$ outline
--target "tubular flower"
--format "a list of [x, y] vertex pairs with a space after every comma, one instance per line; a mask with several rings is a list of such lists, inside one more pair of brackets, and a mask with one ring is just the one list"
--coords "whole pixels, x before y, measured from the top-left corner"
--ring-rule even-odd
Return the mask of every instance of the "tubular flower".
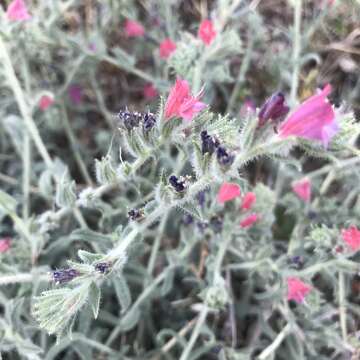
[[285, 99], [284, 95], [280, 92], [276, 92], [264, 103], [259, 112], [259, 126], [263, 126], [268, 120], [279, 120], [283, 118], [289, 111], [289, 107], [285, 105]]
[[221, 204], [234, 199], [235, 198], [240, 196], [241, 195], [240, 186], [234, 183], [223, 183], [220, 188], [217, 197], [217, 201]]
[[54, 98], [51, 96], [47, 95], [44, 95], [40, 98], [39, 103], [39, 108], [43, 111], [47, 110], [54, 102]]
[[31, 19], [31, 16], [28, 11], [25, 2], [22, 0], [13, 0], [9, 5], [7, 9], [6, 14], [7, 18], [12, 21], [22, 21]]
[[128, 37], [140, 37], [144, 36], [145, 32], [145, 30], [143, 26], [139, 23], [138, 22], [133, 20], [128, 19], [125, 21], [125, 25], [124, 28], [125, 32]]
[[295, 136], [306, 139], [321, 141], [324, 147], [327, 147], [329, 142], [334, 135], [338, 132], [339, 128], [335, 118], [335, 114], [331, 104], [326, 100], [331, 91], [331, 87], [328, 83], [320, 93], [311, 97], [303, 103], [293, 112], [289, 116], [281, 125], [279, 129], [279, 135], [281, 138], [285, 138], [289, 136]]
[[244, 195], [241, 206], [241, 209], [246, 210], [252, 209], [251, 208], [256, 201], [256, 197], [255, 193], [251, 192], [249, 192]]
[[202, 41], [205, 45], [210, 45], [216, 36], [216, 32], [212, 21], [208, 19], [204, 19], [201, 23], [199, 27], [198, 34], [198, 36]]
[[173, 117], [180, 117], [187, 121], [191, 121], [195, 115], [205, 108], [207, 105], [199, 101], [202, 95], [202, 90], [195, 96], [191, 95], [188, 82], [179, 78], [178, 77], [175, 84], [171, 89], [165, 105], [165, 119], [167, 120]]
[[360, 230], [358, 230], [356, 226], [351, 226], [351, 227], [347, 229], [343, 229], [341, 233], [343, 241], [350, 247], [352, 251], [356, 251], [360, 250]]
[[239, 223], [242, 228], [246, 228], [250, 227], [259, 220], [259, 215], [255, 213], [249, 215]]
[[306, 295], [312, 290], [311, 286], [306, 284], [299, 279], [300, 278], [288, 278], [287, 281], [287, 299], [289, 300], [293, 300], [298, 303], [303, 303], [304, 300]]
[[159, 47], [159, 50], [160, 58], [165, 59], [167, 59], [176, 49], [176, 44], [169, 38], [165, 38], [161, 43]]
[[304, 179], [298, 181], [293, 184], [292, 187], [293, 191], [297, 194], [297, 196], [305, 202], [309, 202], [311, 198], [311, 183], [309, 179], [308, 178], [304, 178]]
[[1, 239], [0, 240], [0, 253], [4, 253], [6, 252], [10, 249], [11, 245], [11, 239], [10, 237], [6, 237]]

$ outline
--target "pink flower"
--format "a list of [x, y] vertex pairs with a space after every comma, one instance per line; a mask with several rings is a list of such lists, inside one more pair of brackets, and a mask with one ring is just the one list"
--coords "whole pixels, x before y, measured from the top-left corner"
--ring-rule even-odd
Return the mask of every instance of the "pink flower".
[[293, 300], [298, 303], [302, 303], [304, 301], [305, 297], [312, 289], [312, 287], [308, 285], [303, 282], [298, 278], [288, 278], [287, 281], [288, 292], [287, 293], [287, 299], [289, 300]]
[[358, 251], [360, 248], [360, 230], [358, 230], [356, 226], [352, 226], [348, 229], [343, 229], [341, 233], [344, 242], [350, 247], [352, 251]]
[[153, 84], [148, 84], [144, 86], [143, 90], [143, 94], [146, 99], [150, 100], [158, 96], [158, 92], [156, 88], [155, 88]]
[[51, 96], [47, 95], [44, 95], [40, 98], [39, 103], [39, 108], [43, 111], [47, 110], [54, 102], [54, 98]]
[[241, 196], [241, 193], [240, 186], [234, 183], [223, 183], [220, 188], [217, 197], [217, 201], [221, 204], [234, 199], [235, 198]]
[[216, 36], [216, 32], [212, 21], [208, 19], [206, 19], [201, 22], [198, 32], [198, 37], [202, 40], [205, 45], [210, 45]]
[[74, 84], [69, 87], [68, 92], [69, 96], [71, 100], [74, 104], [80, 104], [82, 101], [83, 94], [81, 86]]
[[161, 43], [159, 47], [160, 58], [165, 59], [167, 59], [176, 49], [176, 44], [169, 38], [165, 38]]
[[259, 220], [259, 215], [255, 213], [249, 215], [239, 223], [242, 228], [246, 228], [250, 227]]
[[8, 7], [6, 13], [8, 20], [15, 21], [22, 21], [31, 19], [31, 15], [28, 12], [26, 5], [23, 0], [13, 0]]
[[279, 131], [279, 136], [283, 138], [290, 136], [295, 136], [306, 139], [321, 141], [324, 147], [326, 147], [333, 136], [339, 131], [339, 127], [336, 121], [334, 111], [331, 104], [326, 100], [331, 91], [331, 87], [328, 83], [320, 93], [311, 97], [303, 103], [294, 111], [290, 115], [281, 125]]
[[202, 95], [202, 90], [196, 96], [192, 96], [190, 92], [188, 81], [177, 78], [175, 85], [171, 89], [165, 105], [165, 118], [166, 120], [172, 117], [180, 117], [187, 121], [191, 121], [195, 115], [205, 108], [207, 105], [199, 101]]
[[245, 194], [242, 201], [241, 209], [245, 210], [249, 210], [252, 207], [256, 200], [256, 196], [255, 193], [251, 192], [249, 192]]
[[292, 187], [293, 191], [297, 194], [299, 198], [306, 202], [309, 202], [311, 198], [311, 183], [309, 179], [308, 178], [304, 178], [304, 179], [298, 181], [294, 183], [293, 183]]
[[0, 253], [4, 253], [6, 252], [10, 249], [11, 245], [11, 239], [10, 237], [6, 237], [1, 239], [0, 240]]
[[128, 37], [140, 37], [144, 36], [145, 32], [145, 30], [143, 26], [139, 23], [138, 22], [133, 20], [128, 19], [125, 21], [125, 25], [124, 28], [125, 32]]

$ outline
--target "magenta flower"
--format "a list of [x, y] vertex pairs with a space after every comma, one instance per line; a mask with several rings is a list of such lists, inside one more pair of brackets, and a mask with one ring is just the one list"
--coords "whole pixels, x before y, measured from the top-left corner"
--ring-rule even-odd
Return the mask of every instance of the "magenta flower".
[[51, 96], [47, 95], [44, 95], [40, 98], [39, 103], [39, 108], [43, 111], [47, 110], [54, 102], [54, 98]]
[[358, 230], [356, 226], [351, 226], [350, 228], [341, 230], [341, 233], [343, 241], [350, 247], [353, 252], [360, 250], [360, 230]]
[[83, 92], [81, 86], [74, 84], [69, 87], [68, 92], [70, 98], [73, 103], [77, 105], [81, 103], [82, 102]]
[[159, 50], [160, 58], [165, 59], [167, 59], [176, 49], [176, 43], [171, 40], [170, 38], [165, 38], [161, 43], [159, 47]]
[[158, 92], [156, 88], [155, 88], [153, 84], [146, 84], [143, 89], [143, 95], [145, 99], [150, 100], [151, 100], [158, 96]]
[[13, 0], [9, 5], [6, 12], [6, 15], [9, 21], [23, 21], [31, 19], [31, 16], [28, 11], [25, 2], [22, 0]]
[[167, 120], [173, 117], [180, 117], [187, 121], [191, 121], [195, 115], [205, 108], [207, 105], [199, 101], [202, 95], [202, 90], [195, 96], [191, 96], [189, 85], [187, 81], [180, 78], [177, 78], [175, 85], [171, 89], [165, 105], [165, 119]]
[[298, 181], [294, 183], [293, 183], [292, 187], [293, 191], [297, 194], [299, 198], [303, 200], [305, 202], [309, 202], [311, 198], [311, 183], [309, 179], [308, 178], [304, 178], [304, 179]]
[[240, 187], [238, 184], [232, 183], [223, 183], [220, 188], [218, 193], [217, 198], [218, 203], [222, 204], [228, 201], [230, 201], [237, 197], [241, 196], [241, 192]]
[[249, 215], [239, 223], [242, 228], [246, 228], [250, 227], [260, 219], [259, 215], [255, 213]]
[[215, 38], [216, 36], [216, 32], [212, 21], [208, 19], [206, 19], [201, 22], [198, 32], [198, 37], [202, 40], [205, 45], [210, 45]]
[[294, 111], [290, 115], [281, 125], [279, 131], [279, 136], [283, 138], [290, 136], [295, 136], [306, 139], [321, 141], [325, 148], [327, 147], [329, 142], [334, 135], [339, 131], [339, 127], [336, 121], [334, 111], [331, 104], [328, 102], [327, 97], [331, 91], [331, 87], [328, 83], [320, 93], [311, 97], [303, 103]]
[[306, 295], [312, 290], [312, 287], [308, 285], [303, 282], [298, 278], [288, 278], [287, 281], [287, 289], [288, 287], [287, 295], [287, 299], [289, 300], [293, 300], [298, 303], [303, 303], [304, 300]]
[[256, 194], [252, 192], [249, 192], [244, 195], [241, 206], [241, 209], [246, 210], [252, 209], [251, 208], [256, 201]]
[[4, 253], [6, 252], [10, 249], [11, 245], [11, 239], [10, 237], [6, 237], [1, 239], [0, 240], [0, 253]]
[[125, 21], [125, 25], [124, 28], [125, 32], [128, 37], [140, 37], [144, 36], [145, 32], [145, 30], [143, 26], [138, 22], [133, 20], [128, 19]]

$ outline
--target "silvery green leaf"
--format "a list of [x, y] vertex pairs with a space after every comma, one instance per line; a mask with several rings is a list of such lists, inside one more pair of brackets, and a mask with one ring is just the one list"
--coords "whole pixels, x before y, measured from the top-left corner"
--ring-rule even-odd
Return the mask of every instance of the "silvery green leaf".
[[0, 191], [0, 210], [6, 214], [7, 214], [10, 212], [14, 213], [16, 210], [17, 202], [13, 197], [6, 193], [1, 190]]
[[173, 133], [175, 129], [181, 125], [182, 121], [182, 119], [180, 118], [172, 118], [168, 120], [164, 120], [161, 125], [161, 129], [160, 129], [162, 137], [165, 139], [169, 139]]
[[41, 173], [38, 184], [39, 184], [39, 189], [42, 194], [46, 197], [50, 198], [52, 197], [54, 192], [54, 188], [52, 172], [50, 170], [46, 170]]
[[141, 312], [140, 311], [138, 308], [139, 307], [132, 307], [128, 313], [126, 313], [124, 317], [120, 320], [120, 324], [119, 325], [122, 331], [125, 332], [133, 329], [137, 324], [140, 319]]
[[14, 145], [20, 155], [23, 151], [23, 147], [24, 129], [23, 122], [21, 118], [15, 115], [10, 115], [3, 119], [3, 125], [5, 129]]
[[175, 273], [175, 269], [173, 268], [169, 270], [168, 270], [166, 275], [163, 281], [160, 291], [161, 296], [165, 296], [172, 290], [173, 286]]
[[113, 52], [118, 63], [121, 64], [121, 67], [130, 68], [134, 66], [135, 64], [135, 58], [132, 56], [131, 56], [126, 52], [119, 47], [115, 47], [113, 48], [112, 49], [112, 53]]
[[95, 162], [95, 170], [97, 182], [103, 185], [108, 184], [112, 184], [116, 182], [117, 180], [117, 174], [115, 169], [112, 164], [112, 162], [110, 156], [105, 156], [107, 157], [103, 157], [100, 161], [96, 159]]
[[132, 302], [131, 293], [126, 280], [124, 276], [120, 273], [119, 275], [115, 276], [114, 275], [113, 282], [114, 286], [117, 297], [119, 302], [121, 306], [121, 312], [124, 313], [127, 311], [130, 306]]
[[56, 190], [56, 196], [55, 200], [57, 205], [61, 208], [65, 207], [66, 208], [70, 208], [75, 205], [76, 197], [75, 191], [76, 187], [75, 181], [73, 181], [69, 180], [67, 176], [64, 174], [59, 182], [58, 182]]
[[102, 259], [105, 256], [102, 254], [90, 253], [90, 252], [83, 250], [79, 250], [78, 253], [79, 258], [85, 263], [90, 264], [91, 264]]
[[100, 305], [101, 293], [99, 286], [93, 282], [92, 282], [89, 288], [89, 302], [93, 312], [95, 320], [98, 316], [99, 309]]

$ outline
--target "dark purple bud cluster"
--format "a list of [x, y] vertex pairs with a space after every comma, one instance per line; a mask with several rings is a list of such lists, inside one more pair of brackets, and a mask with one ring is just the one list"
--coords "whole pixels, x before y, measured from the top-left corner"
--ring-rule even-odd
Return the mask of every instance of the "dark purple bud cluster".
[[52, 278], [55, 283], [58, 284], [66, 283], [71, 281], [75, 278], [81, 274], [76, 270], [71, 268], [72, 269], [63, 269], [57, 270], [52, 272]]
[[128, 212], [128, 214], [129, 218], [134, 221], [142, 219], [144, 216], [144, 214], [143, 209], [133, 209]]
[[235, 157], [233, 154], [229, 154], [225, 148], [221, 146], [220, 145], [217, 149], [217, 154], [216, 152], [217, 158], [217, 159], [220, 165], [227, 166], [231, 165], [233, 162]]
[[212, 154], [216, 151], [217, 161], [218, 159], [219, 164], [223, 166], [227, 166], [231, 165], [235, 157], [234, 155], [228, 153], [224, 146], [220, 146], [220, 143], [218, 139], [213, 137], [208, 134], [206, 130], [205, 130], [200, 133], [202, 148], [202, 154], [206, 154], [207, 153], [211, 155]]
[[276, 92], [264, 103], [260, 110], [258, 116], [259, 120], [258, 127], [263, 126], [267, 121], [271, 120], [275, 121], [280, 120], [289, 112], [289, 107], [285, 105], [285, 99], [284, 95], [280, 92]]
[[136, 112], [132, 112], [127, 109], [123, 110], [119, 110], [118, 117], [120, 121], [120, 125], [125, 128], [129, 131], [135, 128], [140, 126], [142, 123], [143, 130], [147, 132], [151, 130], [154, 126], [156, 122], [156, 119], [154, 114], [150, 112], [144, 113]]
[[197, 193], [196, 197], [200, 206], [203, 207], [204, 207], [206, 199], [205, 192], [205, 190], [202, 190]]
[[185, 180], [179, 179], [174, 175], [173, 175], [169, 177], [169, 182], [172, 187], [173, 187], [176, 192], [182, 192], [184, 191], [186, 187], [185, 186]]
[[95, 266], [95, 270], [100, 273], [103, 274], [105, 274], [109, 272], [111, 265], [112, 264], [105, 262], [101, 262], [103, 263], [97, 263]]
[[205, 129], [204, 131], [202, 131], [200, 135], [202, 144], [202, 148], [201, 149], [203, 154], [209, 153], [210, 155], [214, 153], [215, 149], [219, 146], [219, 140], [209, 135]]
[[192, 224], [194, 221], [194, 220], [193, 216], [189, 214], [185, 214], [182, 219], [182, 223], [185, 225], [187, 225], [187, 226]]

